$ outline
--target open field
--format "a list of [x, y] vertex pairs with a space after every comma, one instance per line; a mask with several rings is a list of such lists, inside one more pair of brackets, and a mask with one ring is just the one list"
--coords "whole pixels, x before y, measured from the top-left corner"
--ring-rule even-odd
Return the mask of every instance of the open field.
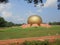
[[35, 37], [46, 36], [59, 35], [60, 35], [60, 26], [56, 25], [54, 26], [53, 26], [50, 28], [39, 27], [35, 28], [37, 27], [32, 27], [24, 29], [23, 29], [20, 27], [14, 27], [4, 28], [0, 28], [0, 40], [13, 39], [20, 38], [24, 38], [28, 37], [26, 38], [31, 37]]
[[[21, 44], [22, 45], [22, 43], [26, 42], [27, 41], [29, 42], [29, 41], [43, 41], [43, 43], [47, 41], [50, 43], [50, 45], [60, 45], [60, 35], [57, 36], [55, 35], [55, 36], [43, 36], [44, 37], [20, 38], [20, 39], [8, 39], [8, 40], [0, 40], [0, 45], [20, 45]], [[26, 44], [25, 45], [28, 45], [32, 43]], [[43, 45], [38, 43], [38, 45]], [[49, 45], [48, 42], [47, 45]], [[57, 41], [55, 42], [55, 41]], [[50, 43], [50, 42], [52, 42]], [[57, 44], [56, 43], [57, 42]], [[51, 44], [51, 43], [53, 43]], [[33, 44], [32, 44], [33, 45]], [[34, 45], [35, 45], [35, 44]]]

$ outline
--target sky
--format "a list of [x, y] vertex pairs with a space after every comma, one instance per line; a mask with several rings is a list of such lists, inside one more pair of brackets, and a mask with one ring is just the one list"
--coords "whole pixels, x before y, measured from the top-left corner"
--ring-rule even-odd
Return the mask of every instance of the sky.
[[0, 16], [2, 17], [7, 21], [19, 24], [22, 23], [20, 24], [25, 23], [27, 23], [27, 20], [29, 16], [33, 15], [37, 15], [41, 16], [43, 23], [56, 22], [60, 22], [60, 10], [57, 9], [57, 0], [43, 0], [44, 4], [44, 6], [39, 6], [42, 4], [38, 4], [37, 7], [36, 6], [35, 8], [33, 3], [29, 4], [25, 1], [23, 0], [9, 0], [9, 2], [5, 4], [1, 3], [0, 4]]

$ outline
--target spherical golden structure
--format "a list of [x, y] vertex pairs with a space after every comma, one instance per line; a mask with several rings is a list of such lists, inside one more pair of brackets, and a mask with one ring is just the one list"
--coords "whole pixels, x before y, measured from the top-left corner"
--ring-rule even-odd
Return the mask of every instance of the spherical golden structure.
[[42, 22], [42, 21], [41, 17], [36, 15], [33, 15], [29, 17], [27, 21], [27, 23], [33, 25], [31, 24], [36, 24], [40, 25]]

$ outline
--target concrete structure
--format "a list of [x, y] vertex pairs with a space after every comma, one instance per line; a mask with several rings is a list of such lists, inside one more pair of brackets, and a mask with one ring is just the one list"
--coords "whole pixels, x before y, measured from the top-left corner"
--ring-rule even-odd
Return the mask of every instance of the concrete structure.
[[38, 26], [44, 27], [48, 27], [46, 28], [52, 27], [48, 24], [43, 24], [42, 22], [42, 18], [40, 16], [36, 15], [31, 15], [33, 16], [28, 17], [27, 24], [22, 25], [21, 27], [23, 28], [34, 27], [40, 27]]

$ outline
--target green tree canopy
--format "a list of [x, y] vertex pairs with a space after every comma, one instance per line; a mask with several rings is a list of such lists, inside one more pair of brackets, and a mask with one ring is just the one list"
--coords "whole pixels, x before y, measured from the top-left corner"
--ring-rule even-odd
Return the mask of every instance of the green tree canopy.
[[0, 17], [0, 27], [4, 27], [6, 23], [6, 22], [3, 17]]

